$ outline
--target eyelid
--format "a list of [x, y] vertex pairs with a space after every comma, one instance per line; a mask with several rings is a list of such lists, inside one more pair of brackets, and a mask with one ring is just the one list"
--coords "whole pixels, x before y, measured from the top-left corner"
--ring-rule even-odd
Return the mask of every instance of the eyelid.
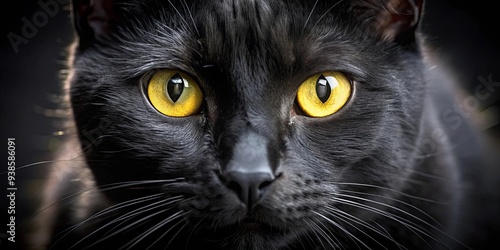
[[140, 77], [139, 82], [141, 86], [141, 90], [142, 88], [145, 92], [146, 91], [148, 86], [149, 82], [154, 74], [158, 71], [156, 68], [155, 70], [151, 70], [147, 72]]

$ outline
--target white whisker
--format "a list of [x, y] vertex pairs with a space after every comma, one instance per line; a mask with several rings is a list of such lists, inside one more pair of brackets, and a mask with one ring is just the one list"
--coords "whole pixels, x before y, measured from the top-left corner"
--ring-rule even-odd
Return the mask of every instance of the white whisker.
[[310, 20], [311, 17], [314, 12], [317, 5], [319, 1], [320, 0], [316, 0], [315, 4], [314, 4], [312, 9], [307, 18], [305, 23], [304, 24], [302, 31], [302, 33], [303, 33], [307, 25]]
[[188, 13], [193, 24], [193, 26], [199, 37], [200, 33], [198, 29], [192, 13], [186, 1], [187, 0], [184, 0], [180, 3], [182, 3], [185, 9]]
[[70, 198], [71, 199], [88, 192], [97, 191], [95, 190], [106, 191], [127, 187], [145, 184], [170, 183], [177, 182], [185, 179], [183, 178], [175, 178], [177, 179], [161, 180], [154, 180], [132, 181], [115, 183], [102, 185], [88, 189], [83, 190], [67, 196], [63, 197], [57, 201], [41, 209], [34, 213], [21, 224], [18, 228], [20, 228], [25, 224], [31, 220], [45, 211], [63, 202], [71, 202]]
[[188, 23], [184, 17], [176, 7], [171, 1], [172, 0], [168, 0], [169, 3], [173, 9], [174, 9], [181, 19], [186, 26], [187, 27], [189, 26]]
[[187, 236], [186, 245], [186, 249], [187, 247], [187, 243], [188, 245], [193, 234], [197, 230], [198, 226], [202, 223], [202, 221], [206, 219], [206, 217], [202, 218], [201, 220], [199, 220], [197, 224], [195, 224], [190, 233], [188, 237]]
[[343, 199], [335, 197], [333, 199], [338, 201], [343, 204], [349, 205], [371, 212], [378, 214], [395, 221], [401, 224], [417, 235], [424, 243], [430, 247], [430, 244], [424, 239], [423, 239], [421, 235], [416, 232], [418, 232], [436, 241], [445, 246], [440, 240], [426, 232], [424, 230], [422, 227], [404, 218], [389, 212], [378, 209], [361, 203]]
[[421, 213], [434, 222], [438, 225], [438, 226], [443, 227], [443, 225], [430, 215], [424, 211], [417, 207], [406, 202], [390, 197], [386, 197], [386, 196], [368, 193], [359, 192], [355, 191], [344, 190], [340, 190], [338, 191], [345, 192], [355, 194], [364, 195], [368, 195], [381, 198], [387, 199], [401, 204], [411, 208]]
[[[109, 230], [104, 235], [108, 235], [109, 232], [114, 232], [114, 230], [118, 228], [132, 218], [150, 211], [157, 209], [161, 207], [167, 206], [177, 202], [181, 201], [182, 196], [176, 196], [178, 197], [173, 197], [153, 203], [147, 205], [136, 209], [126, 213], [113, 220], [112, 222], [108, 223], [110, 225], [119, 222], [121, 222]], [[102, 226], [106, 228], [107, 225]]]
[[306, 226], [307, 224], [309, 228], [311, 228], [321, 244], [323, 249], [327, 249], [326, 248], [324, 245], [322, 240], [320, 240], [321, 238], [325, 239], [328, 244], [334, 249], [337, 247], [341, 247], [330, 237], [335, 237], [333, 233], [328, 234], [318, 225], [313, 221], [309, 221], [311, 222], [309, 224], [306, 220]]
[[355, 226], [351, 223], [348, 222], [353, 222], [371, 230], [378, 234], [384, 236], [382, 237], [388, 238], [387, 236], [367, 223], [349, 214], [334, 208], [330, 207], [329, 208], [331, 209], [326, 212], [331, 215], [344, 222], [355, 229], [375, 242], [381, 246], [382, 248], [387, 249], [384, 245], [380, 243], [368, 234], [361, 229]]
[[[144, 239], [160, 228], [180, 217], [183, 215], [183, 211], [178, 211], [165, 219], [161, 221], [152, 227], [151, 227], [146, 231], [142, 233], [130, 241], [122, 247], [119, 249], [131, 249], [139, 243]], [[146, 249], [148, 249], [155, 244], [173, 228], [179, 223], [183, 221], [182, 220], [180, 221], [174, 225], [168, 230], [152, 244], [150, 244], [152, 245]]]
[[[156, 212], [147, 216], [143, 217], [140, 219], [135, 221], [116, 231], [111, 234], [104, 236], [106, 237], [101, 238], [88, 247], [90, 247], [94, 246], [112, 237], [118, 235], [123, 232], [149, 219], [159, 215], [160, 214], [164, 213], [169, 210], [163, 210]], [[81, 242], [81, 240], [74, 245], [73, 244], [72, 248]]]
[[359, 247], [356, 242], [356, 241], [360, 243], [365, 247], [368, 249], [372, 249], [371, 248], [358, 238], [343, 227], [341, 225], [327, 217], [315, 211], [311, 211], [324, 219], [329, 222], [337, 228], [344, 232], [347, 235], [353, 239], [355, 240], [353, 242]]
[[340, 0], [328, 9], [325, 12], [317, 21], [314, 25], [313, 28], [317, 26], [319, 23], [328, 13], [329, 12], [339, 4], [343, 2], [343, 0]]
[[447, 203], [441, 202], [413, 195], [405, 193], [401, 191], [381, 186], [374, 185], [370, 184], [357, 183], [341, 182], [332, 182], [330, 183], [341, 185], [360, 186], [365, 187], [382, 189], [383, 190], [390, 191], [409, 198], [420, 200], [441, 205], [450, 205]]
[[[186, 219], [183, 219], [175, 224], [168, 230], [163, 234], [149, 247], [146, 249], [149, 249], [159, 240], [167, 235], [169, 231], [175, 227], [179, 224], [186, 221]], [[187, 225], [187, 223], [185, 223], [171, 238], [170, 240], [165, 247], [165, 249], [168, 248], [168, 247], [171, 243], [176, 237]], [[189, 215], [190, 212], [187, 212], [183, 214], [180, 216], [185, 216]]]
[[103, 234], [103, 238], [93, 244], [94, 245], [116, 235], [141, 222], [147, 219], [156, 215], [170, 210], [171, 209], [163, 210], [159, 211], [161, 212], [154, 213], [143, 218], [115, 231], [114, 230], [130, 219], [139, 215], [150, 211], [156, 209], [166, 206], [170, 205], [175, 202], [182, 200], [179, 195], [178, 197], [173, 197], [169, 199], [159, 201], [133, 210], [129, 212], [124, 214], [101, 226], [92, 232], [81, 239], [71, 247], [73, 247], [77, 245], [98, 232], [118, 222], [123, 221], [111, 229], [107, 233]]
[[164, 194], [154, 194], [156, 195], [152, 195], [135, 199], [120, 203], [114, 205], [106, 208], [89, 217], [83, 221], [76, 224], [61, 232], [60, 234], [65, 233], [56, 241], [55, 241], [53, 245], [57, 245], [58, 241], [59, 242], [65, 237], [75, 230], [80, 227], [84, 224], [90, 221], [100, 217], [111, 213], [129, 206], [135, 205], [144, 202], [155, 199], [156, 199]]
[[356, 199], [361, 200], [367, 202], [373, 203], [379, 205], [395, 210], [404, 214], [432, 228], [441, 232], [442, 232], [440, 229], [426, 221], [408, 212], [397, 207], [380, 202], [364, 198], [356, 196], [349, 195], [343, 194], [337, 194], [338, 196], [342, 196], [348, 198]]

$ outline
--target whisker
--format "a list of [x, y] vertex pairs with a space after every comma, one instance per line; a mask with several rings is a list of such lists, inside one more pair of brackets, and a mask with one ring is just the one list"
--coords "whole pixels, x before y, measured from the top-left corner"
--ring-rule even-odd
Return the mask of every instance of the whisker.
[[152, 195], [135, 199], [120, 203], [114, 205], [100, 211], [81, 222], [77, 224], [72, 226], [56, 235], [56, 237], [59, 237], [59, 234], [65, 233], [56, 241], [55, 241], [53, 245], [57, 245], [58, 241], [59, 242], [72, 232], [83, 225], [84, 224], [92, 220], [111, 213], [120, 209], [130, 206], [158, 198], [158, 197], [164, 195], [162, 194], [154, 194], [156, 195]]
[[[309, 228], [311, 228], [321, 244], [323, 249], [327, 249], [326, 248], [324, 245], [322, 240], [320, 240], [321, 238], [325, 239], [328, 244], [334, 249], [338, 246], [331, 238], [330, 235], [334, 237], [333, 234], [326, 234], [321, 227], [320, 227], [313, 221], [309, 220], [310, 223], [309, 224], [307, 219], [306, 221], [305, 220], [306, 224]], [[314, 241], [315, 240], [311, 241], [314, 242]], [[319, 232], [319, 236], [318, 234]]]
[[181, 5], [182, 3], [185, 9], [188, 13], [193, 24], [193, 26], [195, 30], [198, 35], [199, 37], [200, 35], [200, 34], [195, 21], [192, 14], [191, 10], [190, 10], [188, 5], [186, 1], [187, 0], [182, 0]]
[[[315, 229], [308, 223], [315, 223], [309, 220], [311, 219], [304, 219], [303, 221], [309, 229], [311, 229], [314, 234], [316, 237], [316, 238], [320, 239], [320, 237], [317, 233]], [[308, 243], [316, 245], [314, 239], [312, 239], [311, 235], [307, 234], [305, 234], [306, 239]], [[306, 248], [303, 244], [301, 239], [301, 241], [303, 249], [307, 249]], [[321, 241], [319, 242], [323, 245], [323, 249], [325, 249], [325, 248]]]
[[[86, 159], [77, 160], [75, 160], [81, 156], [82, 155], [78, 155], [73, 158], [65, 160], [51, 160], [39, 161], [32, 163], [27, 164], [22, 166], [16, 167], [16, 171], [30, 167], [46, 164], [62, 162], [68, 162], [79, 161], [84, 162], [85, 160]], [[8, 172], [6, 171], [2, 172], [0, 172], [0, 174], [4, 174]]]
[[346, 192], [355, 194], [366, 195], [374, 196], [376, 197], [383, 198], [402, 204], [416, 210], [417, 211], [421, 213], [434, 222], [438, 225], [438, 226], [443, 227], [443, 225], [430, 215], [424, 211], [417, 207], [406, 202], [390, 197], [388, 197], [381, 195], [366, 193], [354, 191], [344, 190], [339, 190], [342, 192]]
[[99, 189], [103, 191], [107, 191], [115, 189], [133, 186], [146, 184], [171, 183], [182, 181], [184, 180], [183, 176], [178, 178], [171, 179], [157, 180], [148, 180], [134, 181], [120, 182], [111, 184], [107, 184], [99, 186], [98, 187]]
[[402, 250], [402, 247], [406, 249], [406, 248], [397, 242], [392, 236], [384, 227], [379, 224], [375, 222], [371, 222], [374, 224], [379, 227], [379, 228], [385, 232], [385, 235], [387, 235], [389, 239], [393, 242], [397, 244], [398, 248]]
[[[157, 230], [162, 227], [176, 219], [184, 215], [182, 211], [178, 211], [165, 219], [161, 221], [154, 226], [150, 228], [146, 231], [142, 233], [127, 243], [122, 247], [119, 249], [123, 249], [127, 248], [130, 249], [137, 245], [139, 243], [148, 236], [150, 235]], [[167, 233], [179, 223], [183, 221], [182, 220], [173, 225], [166, 233]], [[164, 234], [155, 241], [151, 246], [146, 249], [148, 249], [158, 241], [166, 234]]]
[[[89, 247], [95, 246], [96, 245], [108, 239], [125, 231], [135, 226], [136, 225], [141, 223], [160, 214], [164, 213], [169, 210], [163, 210], [159, 211], [144, 217], [132, 223], [127, 225], [119, 230], [103, 238], [101, 238], [91, 245]], [[72, 248], [80, 242], [80, 241], [73, 246], [72, 247]]]
[[389, 212], [374, 208], [364, 204], [353, 201], [347, 200], [341, 198], [333, 197], [332, 199], [336, 200], [344, 204], [349, 205], [372, 212], [378, 214], [395, 221], [403, 225], [418, 236], [424, 243], [430, 247], [430, 244], [417, 233], [418, 232], [434, 240], [444, 246], [446, 245], [441, 241], [435, 237], [424, 231], [422, 227], [404, 218]]
[[[106, 234], [106, 236], [101, 238], [88, 247], [90, 247], [94, 246], [110, 238], [130, 229], [137, 225], [146, 221], [158, 215], [169, 211], [170, 209], [163, 209], [159, 211], [146, 216], [139, 219], [110, 234]], [[93, 234], [101, 229], [106, 227], [118, 221], [113, 220], [113, 221], [101, 227], [85, 237], [78, 242], [73, 245], [72, 248], [81, 242], [85, 239], [90, 237]], [[162, 204], [155, 207], [156, 208], [160, 208], [169, 205], [173, 202], [164, 200], [165, 204]], [[133, 211], [140, 211], [139, 213], [135, 213], [135, 216], [143, 213], [140, 208]]]
[[433, 179], [440, 182], [455, 182], [457, 181], [449, 178], [446, 178], [439, 176], [431, 174], [416, 170], [412, 170], [412, 173], [429, 178], [429, 179]]
[[188, 23], [184, 17], [176, 7], [171, 1], [172, 0], [168, 0], [169, 3], [172, 7], [177, 13], [183, 22], [186, 26], [187, 27], [189, 26]]
[[[151, 205], [150, 203], [149, 205], [136, 209], [125, 214], [111, 221], [100, 227], [84, 237], [74, 244], [71, 248], [79, 244], [93, 235], [105, 228], [121, 220], [125, 219], [126, 220], [118, 225], [120, 225], [129, 220], [125, 218], [131, 217], [134, 217], [138, 215], [153, 209], [147, 209], [146, 211], [142, 210], [146, 207], [150, 207]], [[116, 227], [114, 227], [105, 234], [104, 235], [104, 236], [108, 235], [108, 233]], [[168, 201], [167, 204], [163, 204], [163, 206], [168, 205]], [[153, 203], [156, 205], [158, 202]], [[154, 207], [156, 208], [160, 207], [159, 205], [158, 207]], [[132, 216], [128, 215], [133, 214]], [[160, 202], [164, 202], [166, 201], [162, 201]], [[124, 230], [120, 230], [120, 232], [122, 231]]]
[[330, 209], [326, 212], [344, 222], [372, 240], [381, 246], [382, 248], [387, 249], [385, 246], [376, 240], [368, 234], [359, 228], [355, 226], [351, 223], [349, 223], [350, 221], [356, 223], [369, 229], [380, 235], [389, 239], [388, 237], [372, 226], [365, 222], [351, 215], [337, 209], [332, 208], [334, 207], [329, 207]]
[[[101, 135], [95, 139], [90, 143], [85, 148], [81, 150], [80, 154], [77, 155], [69, 159], [63, 160], [50, 160], [40, 161], [16, 167], [16, 171], [35, 166], [46, 164], [64, 162], [72, 162], [76, 161], [83, 162], [87, 161], [85, 159], [77, 160], [77, 158], [82, 157], [87, 149], [93, 146], [93, 143], [100, 139], [107, 137], [109, 137], [112, 135]], [[0, 174], [4, 174], [8, 172], [6, 171], [2, 172], [0, 172]]]
[[381, 186], [374, 185], [370, 184], [359, 183], [339, 182], [329, 182], [331, 183], [341, 185], [361, 186], [364, 187], [376, 188], [384, 190], [393, 192], [401, 195], [407, 197], [418, 200], [424, 201], [441, 205], [451, 205], [448, 203], [446, 203], [429, 199], [427, 198], [417, 196], [405, 193], [398, 190], [393, 189]]
[[[176, 233], [176, 234], [173, 235], [171, 239], [167, 244], [165, 247], [165, 249], [168, 247], [175, 238], [187, 225], [188, 224], [184, 224]], [[186, 220], [184, 219], [181, 221], [179, 221], [179, 223]], [[166, 234], [165, 232], [165, 234], [160, 237], [164, 237]], [[172, 228], [176, 226], [177, 224], [172, 227]]]
[[[70, 203], [70, 199], [82, 194], [96, 190], [107, 191], [120, 188], [132, 186], [137, 185], [147, 184], [164, 183], [171, 183], [183, 180], [185, 178], [179, 178], [164, 180], [152, 180], [134, 181], [115, 183], [110, 184], [106, 184], [77, 192], [71, 195], [66, 196], [36, 212], [30, 216], [24, 221], [20, 224], [18, 228], [20, 228], [27, 223], [40, 214], [58, 204], [60, 204], [65, 201]], [[114, 187], [113, 185], [118, 185]]]
[[191, 238], [193, 234], [197, 229], [197, 228], [202, 222], [206, 217], [202, 218], [201, 221], [200, 219], [196, 225], [195, 223], [195, 225], [191, 231], [191, 232], [188, 237], [186, 243], [186, 247], [185, 249], [187, 250], [188, 244], [189, 243]]
[[426, 221], [406, 211], [394, 206], [380, 202], [364, 198], [356, 196], [342, 194], [338, 194], [336, 195], [341, 196], [349, 198], [356, 199], [364, 201], [373, 203], [379, 205], [395, 210], [404, 214], [411, 217], [411, 218], [415, 219], [420, 222], [436, 230], [441, 231], [440, 229]]
[[[309, 219], [305, 219], [304, 222], [308, 228], [310, 228], [314, 234], [318, 239], [321, 238], [316, 231], [316, 230], [313, 226], [308, 223], [310, 223], [314, 224], [314, 222]], [[307, 241], [312, 244], [314, 244], [315, 241], [313, 240], [309, 234], [306, 234]], [[325, 249], [325, 246], [324, 246], [322, 241], [320, 241], [321, 246]]]
[[160, 207], [166, 206], [182, 200], [182, 196], [177, 196], [175, 197], [171, 197], [167, 199], [152, 203], [142, 207], [133, 210], [126, 213], [122, 215], [110, 222], [100, 228], [99, 229], [99, 230], [116, 223], [120, 221], [123, 221], [118, 224], [112, 228], [107, 231], [104, 235], [108, 235], [110, 232], [114, 232], [114, 230], [118, 228], [132, 218], [144, 213], [157, 209]]
[[339, 224], [338, 223], [323, 215], [315, 211], [311, 211], [324, 219], [329, 222], [337, 228], [344, 232], [344, 233], [356, 241], [353, 242], [359, 247], [356, 242], [357, 241], [362, 244], [362, 245], [368, 249], [372, 249], [362, 241], [347, 230]]
[[319, 1], [320, 0], [316, 0], [315, 4], [314, 4], [312, 9], [307, 18], [305, 23], [304, 24], [302, 31], [302, 35], [307, 25], [310, 20], [311, 17], [314, 12], [317, 5]]
[[342, 0], [340, 0], [328, 9], [325, 12], [317, 21], [314, 25], [313, 28], [317, 26], [319, 23], [324, 17], [329, 12], [338, 5], [344, 1]]
[[[154, 242], [145, 250], [147, 250], [154, 246], [158, 241], [167, 235], [170, 230], [176, 227], [179, 223], [187, 221], [184, 219], [182, 220], [181, 220], [175, 224], [168, 230], [163, 234]], [[187, 225], [186, 222], [171, 238], [170, 240], [165, 247], [166, 250], [168, 247], [175, 238]], [[185, 212], [185, 213], [180, 215], [179, 217], [189, 215], [190, 212]]]

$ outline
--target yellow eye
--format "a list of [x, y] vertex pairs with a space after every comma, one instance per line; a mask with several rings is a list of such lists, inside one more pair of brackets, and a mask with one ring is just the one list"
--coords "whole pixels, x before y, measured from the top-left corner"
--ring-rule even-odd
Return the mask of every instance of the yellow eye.
[[297, 94], [297, 102], [302, 111], [307, 115], [311, 117], [325, 117], [334, 114], [344, 106], [350, 98], [352, 91], [352, 87], [348, 78], [342, 73], [334, 71], [336, 72], [326, 72], [312, 76], [304, 82], [302, 84], [299, 88]]
[[203, 95], [197, 83], [189, 76], [181, 72], [173, 70], [164, 69], [157, 72], [150, 78], [147, 87], [147, 95], [152, 105], [162, 114], [173, 117], [184, 117], [196, 114], [199, 110], [203, 101]]

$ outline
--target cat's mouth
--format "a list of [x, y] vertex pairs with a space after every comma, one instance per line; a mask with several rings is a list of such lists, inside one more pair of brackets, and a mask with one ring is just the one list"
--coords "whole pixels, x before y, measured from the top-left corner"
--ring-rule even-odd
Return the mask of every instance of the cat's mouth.
[[273, 229], [269, 225], [259, 222], [254, 219], [250, 218], [246, 218], [239, 223], [238, 228], [240, 232], [247, 232], [251, 233], [267, 231]]
[[263, 245], [259, 247], [259, 244], [266, 242], [266, 246], [277, 245], [282, 241], [283, 237], [287, 237], [290, 233], [285, 229], [281, 229], [258, 219], [248, 217], [237, 222], [221, 227], [211, 228], [205, 228], [208, 230], [200, 233], [200, 237], [205, 239], [204, 244], [210, 245], [214, 249], [267, 249]]

